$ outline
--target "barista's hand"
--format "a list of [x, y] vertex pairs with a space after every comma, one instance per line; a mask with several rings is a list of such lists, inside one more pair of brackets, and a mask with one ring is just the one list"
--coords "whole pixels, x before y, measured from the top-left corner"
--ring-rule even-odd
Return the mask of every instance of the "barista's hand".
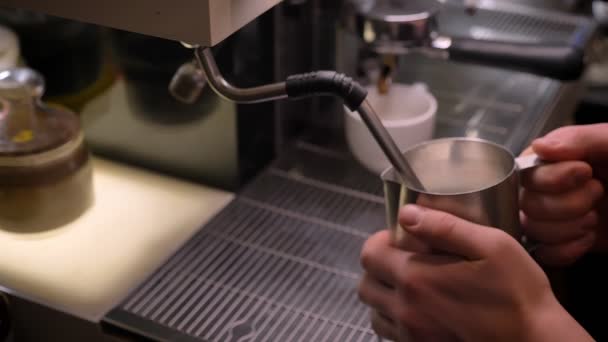
[[576, 323], [558, 303], [551, 290], [548, 279], [538, 265], [514, 239], [498, 229], [480, 226], [447, 214], [414, 206], [405, 206], [400, 213], [400, 223], [409, 234], [441, 254], [417, 253], [409, 252], [393, 247], [389, 231], [385, 231], [375, 235], [366, 242], [361, 257], [366, 273], [360, 285], [360, 298], [374, 309], [373, 326], [377, 333], [386, 338], [399, 340], [399, 332], [406, 328], [411, 338], [406, 341], [523, 341], [592, 341], [591, 337]]
[[535, 254], [539, 261], [551, 266], [561, 266], [571, 264], [593, 248], [608, 250], [606, 240], [608, 233], [608, 208], [604, 195], [604, 189], [608, 181], [608, 124], [582, 126], [570, 126], [559, 129], [534, 142], [528, 152], [534, 151], [542, 159], [553, 163], [524, 173], [522, 180], [524, 188], [521, 199], [522, 221], [526, 234], [532, 239], [538, 241], [540, 245]]

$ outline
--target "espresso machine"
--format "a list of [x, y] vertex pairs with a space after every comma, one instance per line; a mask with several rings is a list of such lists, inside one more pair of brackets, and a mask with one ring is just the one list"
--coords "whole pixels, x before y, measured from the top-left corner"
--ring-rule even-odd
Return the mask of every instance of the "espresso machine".
[[[359, 112], [389, 158], [398, 155], [366, 100], [365, 83], [390, 84], [391, 80], [426, 82], [440, 101], [436, 136], [473, 135], [503, 144], [517, 154], [534, 137], [562, 124], [576, 104], [596, 27], [590, 18], [502, 1], [279, 1], [148, 1], [80, 3], [74, 0], [1, 0], [0, 5], [20, 15], [49, 16], [54, 21], [91, 25], [110, 42], [112, 54], [101, 48], [98, 56], [112, 55], [109, 62], [100, 62], [86, 89], [86, 100], [72, 94], [48, 98], [72, 106], [80, 115], [86, 139], [94, 155], [95, 203], [80, 219], [53, 232], [26, 234], [0, 231], [0, 286], [8, 305], [0, 305], [0, 326], [9, 324], [14, 341], [60, 340], [257, 341], [374, 341], [367, 310], [357, 299], [356, 288], [361, 270], [357, 260], [361, 246], [369, 235], [385, 226], [381, 179], [362, 168], [344, 145], [340, 112], [345, 106]], [[16, 31], [34, 43], [45, 31], [24, 29]], [[387, 71], [375, 78], [373, 68]], [[24, 61], [32, 60], [24, 45]]]

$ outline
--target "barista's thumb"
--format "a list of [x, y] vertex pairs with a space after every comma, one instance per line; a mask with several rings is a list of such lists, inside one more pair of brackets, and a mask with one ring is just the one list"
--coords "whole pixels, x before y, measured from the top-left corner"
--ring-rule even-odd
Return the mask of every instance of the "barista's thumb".
[[541, 138], [534, 141], [532, 145], [534, 152], [538, 154], [540, 158], [549, 161], [565, 161], [578, 160], [592, 162], [608, 160], [608, 124], [594, 124], [596, 125], [574, 126], [569, 126], [558, 129]]
[[499, 230], [481, 226], [446, 213], [425, 208], [413, 205], [407, 205], [400, 210], [399, 217], [400, 226], [416, 238], [425, 243], [431, 248], [436, 251], [458, 256], [473, 260], [478, 260], [490, 255], [491, 251], [488, 251], [489, 246], [495, 245], [495, 239], [503, 238]]

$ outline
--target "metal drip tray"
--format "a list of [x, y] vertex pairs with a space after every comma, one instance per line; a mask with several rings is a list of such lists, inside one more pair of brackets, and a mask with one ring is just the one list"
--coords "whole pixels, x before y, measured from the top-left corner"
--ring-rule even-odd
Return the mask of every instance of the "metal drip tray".
[[[360, 275], [359, 254], [363, 243], [370, 234], [384, 227], [384, 208], [379, 179], [367, 173], [347, 157], [321, 155], [303, 146], [286, 155], [296, 158], [279, 160], [253, 182], [230, 204], [122, 304], [107, 317], [106, 322], [157, 340], [250, 341], [373, 341], [375, 336], [369, 326], [369, 310], [359, 302], [356, 291]], [[315, 177], [315, 168], [299, 168], [297, 164], [312, 165], [318, 162], [338, 167], [325, 169], [322, 177]], [[360, 184], [359, 188], [351, 188], [348, 184]]]

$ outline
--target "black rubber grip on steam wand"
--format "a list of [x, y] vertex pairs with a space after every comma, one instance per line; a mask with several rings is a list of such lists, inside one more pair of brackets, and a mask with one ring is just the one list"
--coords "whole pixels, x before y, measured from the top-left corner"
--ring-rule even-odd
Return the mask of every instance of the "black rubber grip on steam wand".
[[367, 90], [351, 78], [343, 74], [332, 71], [317, 71], [315, 72], [290, 76], [286, 82], [286, 89], [287, 93], [290, 98], [299, 98], [312, 96], [325, 95], [337, 96], [343, 99], [346, 106], [352, 111], [356, 111], [367, 97]]

